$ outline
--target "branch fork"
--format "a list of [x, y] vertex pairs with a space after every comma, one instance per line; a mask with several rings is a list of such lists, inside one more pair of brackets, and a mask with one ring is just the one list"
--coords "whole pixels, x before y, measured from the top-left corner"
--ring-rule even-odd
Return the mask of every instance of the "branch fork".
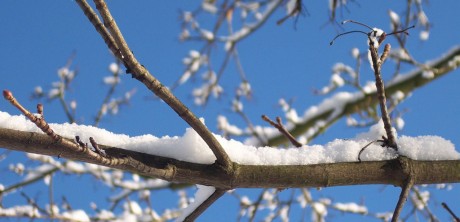
[[377, 94], [379, 102], [381, 113], [382, 119], [386, 133], [386, 137], [382, 137], [383, 139], [383, 143], [386, 147], [390, 147], [397, 151], [398, 150], [395, 137], [392, 128], [391, 121], [388, 110], [386, 104], [385, 86], [381, 76], [381, 67], [388, 55], [391, 48], [390, 44], [386, 44], [383, 52], [381, 56], [378, 55], [378, 48], [374, 47], [374, 42], [369, 36], [369, 50], [371, 57], [374, 73], [376, 81]]
[[77, 0], [77, 2], [84, 13], [104, 40], [108, 47], [112, 52], [125, 66], [127, 71], [135, 78], [141, 82], [151, 91], [155, 94], [171, 107], [176, 113], [196, 131], [206, 143], [212, 151], [216, 157], [216, 163], [222, 167], [225, 173], [230, 174], [232, 173], [232, 162], [222, 146], [202, 122], [177, 98], [156, 78], [142, 65], [137, 60], [130, 49], [108, 8], [104, 0], [93, 0], [102, 18], [103, 22], [102, 22], [92, 8], [87, 4], [86, 0]]

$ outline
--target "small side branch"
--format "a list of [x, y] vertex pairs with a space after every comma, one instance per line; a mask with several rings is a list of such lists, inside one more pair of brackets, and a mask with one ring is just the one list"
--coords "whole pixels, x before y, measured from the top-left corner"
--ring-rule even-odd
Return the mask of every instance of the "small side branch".
[[8, 90], [4, 90], [3, 93], [4, 98], [7, 100], [14, 106], [19, 110], [31, 121], [39, 128], [56, 142], [60, 142], [62, 139], [62, 137], [58, 135], [52, 130], [48, 124], [44, 119], [43, 112], [43, 108], [42, 104], [38, 104], [37, 107], [37, 111], [38, 115], [36, 116], [23, 107], [14, 97], [12, 93]]
[[92, 138], [90, 138], [90, 142], [94, 149], [94, 151], [89, 149], [87, 145], [81, 141], [79, 136], [75, 136], [75, 141], [65, 138], [55, 133], [50, 127], [43, 117], [43, 107], [40, 103], [37, 107], [37, 116], [33, 114], [21, 105], [16, 99], [10, 91], [4, 89], [3, 94], [4, 98], [17, 108], [31, 121], [46, 134], [53, 142], [53, 144], [48, 144], [47, 147], [54, 146], [64, 147], [66, 149], [63, 153], [59, 153], [57, 156], [61, 157], [61, 155], [65, 157], [67, 156], [65, 152], [76, 152], [80, 154], [77, 159], [90, 159], [92, 163], [111, 167], [123, 165], [128, 165], [142, 173], [151, 174], [163, 179], [170, 180], [174, 177], [174, 170], [172, 166], [167, 166], [163, 168], [158, 168], [147, 165], [129, 156], [124, 156], [118, 157], [112, 156], [108, 156], [103, 149], [100, 148], [96, 141]]
[[190, 222], [194, 221], [208, 208], [217, 200], [221, 197], [226, 193], [226, 190], [222, 189], [216, 189], [213, 194], [212, 194], [191, 213], [182, 221], [186, 222]]
[[302, 147], [302, 144], [295, 139], [292, 135], [283, 125], [281, 121], [281, 118], [279, 117], [276, 118], [276, 123], [270, 119], [265, 115], [262, 115], [262, 119], [267, 122], [272, 126], [278, 129], [280, 133], [287, 137], [292, 144], [297, 147]]
[[392, 222], [397, 222], [400, 214], [406, 201], [412, 187], [414, 183], [414, 179], [412, 175], [409, 175], [409, 176], [406, 182], [402, 188], [401, 195], [400, 193], [399, 199], [394, 211], [392, 219]]
[[456, 215], [449, 207], [445, 202], [442, 203], [443, 209], [444, 207], [455, 220], [456, 222], [460, 222], [460, 218], [456, 216]]
[[387, 136], [387, 138], [385, 142], [385, 146], [390, 147], [397, 150], [397, 146], [396, 141], [394, 134], [392, 130], [391, 122], [388, 111], [386, 105], [386, 100], [385, 89], [383, 81], [381, 75], [381, 66], [388, 54], [391, 46], [387, 44], [381, 58], [380, 59], [378, 55], [377, 48], [375, 48], [371, 38], [369, 38], [370, 43], [369, 46], [369, 50], [371, 55], [372, 61], [376, 82], [377, 94], [381, 111], [382, 120], [384, 124], [384, 126]]

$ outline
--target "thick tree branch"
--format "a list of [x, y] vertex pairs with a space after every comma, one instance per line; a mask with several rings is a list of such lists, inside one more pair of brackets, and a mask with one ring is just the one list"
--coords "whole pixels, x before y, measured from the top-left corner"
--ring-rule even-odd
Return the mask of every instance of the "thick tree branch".
[[99, 147], [105, 151], [107, 155], [115, 159], [122, 158], [126, 161], [114, 165], [107, 161], [102, 162], [87, 155], [82, 155], [82, 151], [72, 148], [74, 144], [66, 143], [58, 144], [45, 134], [20, 131], [0, 128], [0, 146], [8, 149], [60, 157], [107, 166], [118, 169], [130, 171], [147, 176], [164, 179], [169, 181], [212, 186], [222, 189], [231, 189], [239, 187], [261, 188], [322, 187], [371, 184], [388, 184], [402, 187], [409, 177], [406, 170], [410, 166], [415, 177], [413, 184], [460, 183], [460, 160], [438, 161], [417, 161], [402, 157], [393, 160], [383, 161], [373, 161], [306, 165], [273, 166], [257, 165], [241, 165], [233, 162], [234, 174], [223, 174], [220, 169], [208, 165], [185, 162], [163, 157], [106, 146], [99, 143]]
[[[433, 62], [426, 63], [424, 68], [420, 68], [414, 71], [404, 75], [401, 75], [395, 80], [388, 82], [385, 88], [387, 95], [391, 95], [398, 91], [408, 94], [421, 87], [459, 68], [460, 66], [460, 62], [459, 58], [460, 54], [460, 46], [458, 46], [447, 52], [439, 59]], [[290, 133], [295, 137], [301, 136], [309, 129], [315, 126], [316, 123], [320, 121], [326, 121], [325, 129], [344, 116], [360, 112], [370, 106], [378, 103], [377, 92], [375, 91], [365, 94], [361, 93], [357, 93], [353, 99], [344, 104], [342, 109], [337, 110], [337, 107], [332, 107], [308, 118], [303, 121], [296, 123], [293, 127], [289, 129]], [[267, 144], [258, 144], [261, 145], [265, 145], [274, 146], [290, 142], [284, 135], [282, 134], [269, 138]], [[422, 75], [427, 70], [433, 70], [434, 76], [433, 78], [427, 78]]]
[[[231, 162], [228, 156], [222, 147], [213, 135], [199, 119], [178, 99], [152, 75], [150, 74], [148, 70], [137, 61], [125, 40], [119, 29], [106, 4], [103, 0], [94, 0], [97, 8], [104, 22], [104, 26], [109, 30], [109, 36], [112, 36], [121, 54], [114, 53], [124, 64], [127, 68], [127, 72], [131, 73], [135, 78], [144, 84], [147, 88], [153, 92], [164, 101], [185, 121], [195, 130], [208, 145], [216, 157], [217, 158], [217, 162], [227, 173], [231, 172]], [[108, 44], [109, 49], [114, 50], [110, 43], [112, 41], [106, 41], [108, 33], [98, 30], [105, 30], [99, 26], [98, 18], [95, 18], [95, 13], [88, 13], [87, 7], [82, 7], [85, 14], [99, 32], [104, 40]], [[85, 4], [79, 2], [80, 6]]]

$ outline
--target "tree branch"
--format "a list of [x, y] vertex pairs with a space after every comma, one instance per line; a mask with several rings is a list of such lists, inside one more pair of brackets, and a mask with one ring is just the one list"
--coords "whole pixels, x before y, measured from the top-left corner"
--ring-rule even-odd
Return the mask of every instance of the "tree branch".
[[190, 214], [184, 219], [184, 222], [192, 222], [194, 221], [208, 208], [218, 199], [223, 196], [226, 192], [226, 190], [220, 189], [216, 189], [212, 195], [208, 198], [198, 207]]
[[[394, 134], [392, 130], [391, 122], [387, 108], [386, 100], [385, 89], [384, 83], [381, 76], [381, 68], [383, 61], [379, 58], [377, 48], [375, 48], [371, 38], [369, 37], [370, 44], [369, 45], [369, 50], [371, 55], [374, 73], [376, 82], [377, 96], [379, 103], [381, 112], [381, 116], [387, 136], [387, 138], [384, 138], [384, 146], [393, 148], [393, 149], [397, 150], [397, 146], [396, 141]], [[389, 52], [390, 48], [390, 44], [387, 44], [381, 58], [384, 60], [387, 56]]]
[[443, 209], [444, 207], [455, 220], [456, 222], [460, 222], [460, 218], [456, 216], [456, 215], [449, 207], [445, 202], [442, 203]]
[[[440, 58], [432, 62], [428, 62], [424, 68], [420, 68], [405, 75], [401, 75], [396, 79], [388, 82], [385, 88], [387, 95], [391, 95], [396, 92], [400, 91], [407, 94], [455, 70], [457, 70], [460, 65], [459, 59], [460, 53], [460, 46], [457, 46], [447, 52]], [[344, 116], [359, 112], [370, 106], [378, 103], [377, 92], [373, 91], [365, 94], [361, 92], [354, 93], [353, 97], [339, 106], [331, 107], [326, 109], [322, 112], [311, 116], [306, 117], [303, 121], [296, 123], [293, 127], [289, 128], [290, 133], [295, 137], [298, 137], [304, 134], [318, 122], [322, 121], [326, 121], [325, 129]], [[258, 146], [266, 145], [275, 146], [289, 142], [287, 138], [284, 135], [280, 134], [267, 139], [267, 144], [258, 144]], [[433, 78], [425, 78], [422, 74], [428, 69], [433, 71], [435, 75]]]
[[103, 39], [106, 44], [113, 54], [121, 61], [122, 56], [120, 51], [114, 39], [113, 38], [104, 26], [102, 22], [100, 20], [96, 13], [85, 0], [76, 0], [77, 3], [80, 7], [86, 16], [92, 24]]
[[393, 222], [397, 222], [400, 214], [406, 201], [411, 189], [413, 185], [414, 179], [412, 175], [409, 175], [407, 181], [402, 188], [398, 201], [393, 214], [392, 221]]
[[262, 115], [262, 119], [267, 122], [272, 126], [276, 128], [281, 133], [287, 137], [291, 143], [293, 145], [297, 147], [302, 147], [302, 144], [293, 137], [289, 132], [283, 125], [281, 122], [281, 118], [279, 117], [276, 118], [277, 123], [276, 123], [270, 119], [266, 115]]
[[[416, 161], [402, 157], [392, 160], [336, 163], [308, 165], [242, 165], [234, 163], [235, 175], [222, 174], [222, 170], [205, 164], [191, 163], [164, 157], [156, 156], [99, 144], [99, 148], [103, 149], [114, 160], [122, 159], [115, 165], [108, 161], [100, 161], [89, 155], [83, 155], [81, 149], [75, 149], [73, 142], [58, 144], [45, 134], [29, 132], [0, 128], [0, 146], [8, 149], [71, 159], [110, 167], [144, 175], [150, 177], [154, 177], [174, 182], [179, 182], [193, 184], [201, 184], [227, 190], [239, 187], [256, 188], [263, 188], [322, 187], [371, 184], [386, 184], [398, 186], [403, 186], [407, 179], [407, 174], [403, 171], [410, 165], [415, 176], [414, 184], [460, 183], [460, 160], [432, 161]], [[407, 164], [401, 164], [402, 159], [407, 160]], [[95, 155], [99, 155], [91, 151]]]
[[161, 82], [151, 75], [148, 70], [137, 61], [120, 31], [106, 4], [103, 0], [94, 0], [97, 8], [104, 22], [104, 25], [108, 30], [110, 34], [98, 30], [103, 30], [97, 20], [94, 13], [87, 13], [87, 7], [83, 10], [88, 18], [99, 32], [106, 43], [111, 50], [117, 50], [111, 47], [111, 41], [106, 41], [107, 35], [111, 35], [113, 38], [120, 51], [120, 54], [114, 53], [125, 65], [128, 73], [132, 73], [133, 77], [143, 83], [147, 88], [153, 92], [165, 102], [185, 121], [195, 130], [208, 145], [216, 157], [217, 158], [217, 162], [227, 173], [231, 173], [231, 161], [223, 148], [212, 134], [200, 120], [178, 99], [165, 87], [161, 83]]

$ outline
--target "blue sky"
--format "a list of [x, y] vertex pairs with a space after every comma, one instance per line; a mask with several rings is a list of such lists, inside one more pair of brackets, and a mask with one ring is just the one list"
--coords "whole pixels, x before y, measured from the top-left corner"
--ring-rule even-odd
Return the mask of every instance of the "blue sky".
[[[41, 85], [45, 90], [50, 88], [51, 82], [59, 80], [55, 72], [64, 65], [72, 53], [76, 53], [72, 68], [79, 69], [79, 74], [65, 99], [78, 101], [77, 122], [90, 125], [108, 88], [102, 82], [103, 77], [109, 75], [107, 68], [113, 59], [102, 40], [74, 1], [21, 1], [5, 0], [0, 2], [0, 50], [1, 72], [0, 88], [11, 90], [26, 107], [33, 108], [36, 102], [28, 99], [35, 86]], [[329, 47], [329, 42], [337, 33], [333, 25], [322, 26], [328, 19], [327, 2], [304, 1], [309, 15], [299, 18], [296, 30], [291, 19], [279, 27], [275, 22], [285, 14], [284, 10], [278, 10], [261, 29], [238, 45], [239, 54], [248, 78], [254, 90], [253, 100], [245, 102], [245, 113], [257, 124], [265, 125], [259, 118], [262, 113], [273, 117], [282, 113], [276, 104], [279, 98], [295, 99], [293, 106], [301, 113], [307, 108], [320, 102], [325, 98], [313, 95], [312, 90], [328, 84], [332, 66], [338, 61], [354, 66], [354, 62], [350, 55], [351, 48], [357, 47], [363, 52], [366, 48], [366, 37], [359, 35], [344, 36]], [[202, 43], [182, 43], [177, 39], [180, 32], [179, 15], [180, 10], [194, 10], [199, 3], [190, 1], [138, 1], [134, 2], [108, 1], [111, 10], [127, 41], [138, 60], [166, 85], [171, 85], [183, 72], [185, 68], [181, 61], [191, 49], [201, 49]], [[459, 130], [460, 95], [456, 90], [460, 79], [458, 70], [416, 91], [398, 108], [409, 110], [404, 114], [405, 126], [400, 135], [438, 135], [450, 140], [456, 145], [460, 144]], [[164, 103], [150, 99], [151, 93], [127, 75], [123, 75], [121, 84], [116, 93], [119, 97], [126, 91], [136, 88], [137, 92], [128, 106], [124, 107], [117, 116], [105, 118], [99, 126], [115, 132], [132, 135], [151, 134], [158, 135], [182, 135], [186, 126]], [[411, 29], [407, 47], [418, 61], [423, 62], [437, 58], [459, 43], [460, 31], [456, 26], [460, 1], [450, 0], [446, 1], [431, 1], [424, 8], [432, 25], [429, 41], [420, 41], [418, 37], [420, 29]], [[234, 63], [230, 63], [221, 82], [227, 91], [220, 100], [212, 100], [204, 107], [195, 107], [190, 93], [200, 80], [185, 85], [176, 90], [177, 96], [199, 116], [205, 117], [207, 125], [216, 133], [216, 118], [218, 114], [226, 115], [233, 123], [244, 127], [243, 121], [228, 107], [239, 82]], [[317, 196], [331, 197], [340, 202], [365, 200], [371, 211], [391, 211], [396, 203], [399, 188], [377, 186], [366, 186], [329, 188], [324, 192], [313, 192]], [[353, 19], [386, 30], [390, 29], [387, 8], [400, 12], [406, 9], [397, 1], [356, 1], [338, 13], [338, 20]], [[312, 143], [324, 143], [335, 138], [349, 138], [366, 129], [350, 129], [341, 120]], [[237, 202], [228, 196], [219, 201], [204, 214], [202, 220], [210, 220], [220, 213], [235, 219]], [[459, 205], [454, 204], [460, 192], [455, 188], [451, 191], [436, 192], [436, 211], [441, 220], [449, 218], [439, 205], [443, 201], [450, 202], [453, 209], [459, 209]], [[44, 100], [45, 114], [49, 122], [65, 122], [66, 118], [57, 101], [51, 102]], [[65, 190], [65, 179], [55, 179], [63, 183], [55, 188], [77, 203], [87, 209], [88, 200]], [[361, 68], [363, 81], [372, 79], [371, 71], [366, 61]], [[15, 154], [0, 163], [0, 169], [4, 169], [17, 158], [21, 158], [21, 154]], [[222, 59], [222, 45], [217, 45], [214, 50], [218, 55], [213, 58], [217, 67]], [[5, 102], [0, 102], [0, 110], [15, 114], [19, 113]], [[103, 197], [104, 191], [96, 184], [86, 185]], [[366, 30], [352, 24], [346, 24], [345, 30]], [[170, 191], [163, 191], [158, 195], [168, 200]], [[388, 37], [387, 42], [396, 45], [394, 38]], [[12, 182], [10, 177], [7, 181], [0, 179], [0, 183], [7, 184]], [[241, 190], [250, 195], [255, 195], [253, 190]], [[333, 220], [342, 221], [339, 213]], [[392, 74], [383, 72], [387, 80]], [[232, 210], [224, 210], [229, 202]], [[105, 200], [98, 200], [103, 204]]]

